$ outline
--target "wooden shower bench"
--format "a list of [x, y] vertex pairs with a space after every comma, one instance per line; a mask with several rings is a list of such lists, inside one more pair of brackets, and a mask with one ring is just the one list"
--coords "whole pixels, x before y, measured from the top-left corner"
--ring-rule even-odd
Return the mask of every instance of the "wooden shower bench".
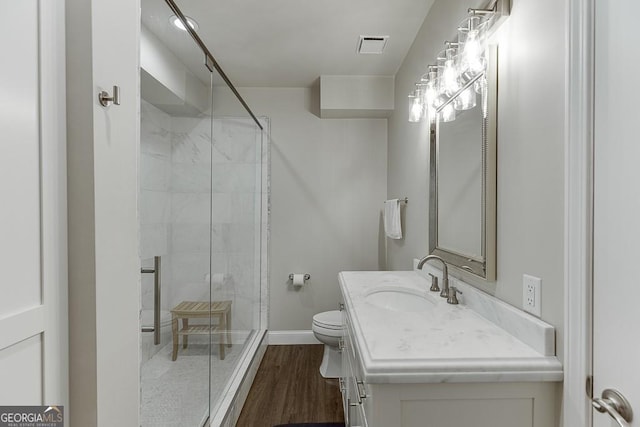
[[[173, 351], [172, 358], [174, 362], [177, 358], [179, 339], [182, 335], [183, 345], [183, 349], [188, 348], [188, 335], [207, 335], [215, 333], [219, 333], [220, 338], [219, 347], [219, 357], [222, 361], [225, 357], [225, 346], [232, 347], [231, 334], [231, 301], [183, 301], [171, 310], [172, 318]], [[195, 324], [189, 325], [189, 319], [209, 319], [210, 317], [218, 320], [217, 325], [201, 324]], [[179, 329], [179, 320], [182, 319], [182, 329]]]

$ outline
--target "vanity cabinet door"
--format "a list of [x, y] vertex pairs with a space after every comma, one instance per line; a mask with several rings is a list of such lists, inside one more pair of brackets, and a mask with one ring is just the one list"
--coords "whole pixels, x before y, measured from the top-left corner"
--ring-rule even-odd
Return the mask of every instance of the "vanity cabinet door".
[[347, 407], [345, 413], [345, 425], [349, 427], [368, 427], [368, 425], [364, 408], [364, 399], [362, 395], [362, 385], [358, 384], [358, 379], [353, 366], [352, 360], [349, 360], [349, 365], [348, 370], [353, 374], [347, 378], [347, 399], [346, 403]]
[[343, 321], [344, 331], [342, 356], [344, 377], [343, 405], [345, 409], [345, 425], [348, 427], [368, 427], [365, 409], [365, 405], [367, 402], [366, 391], [366, 387], [362, 380], [362, 369], [358, 362], [358, 354], [352, 338], [353, 334], [347, 312], [343, 312]]
[[350, 426], [349, 397], [349, 393], [348, 384], [350, 379], [352, 375], [348, 359], [348, 351], [345, 344], [346, 339], [343, 337], [342, 346], [342, 367], [341, 365], [342, 373], [339, 381], [340, 383], [340, 390], [342, 395], [342, 399], [345, 422], [345, 426]]
[[339, 386], [342, 397], [343, 411], [345, 419], [345, 425], [349, 427], [348, 395], [347, 388], [347, 380], [351, 375], [348, 368], [349, 366], [347, 358], [348, 356], [348, 350], [346, 350], [346, 343], [348, 332], [346, 327], [347, 323], [346, 318], [347, 314], [343, 303], [339, 303], [339, 307], [341, 312], [342, 320], [343, 337], [340, 340], [339, 345], [339, 349], [341, 353], [341, 375], [339, 379]]

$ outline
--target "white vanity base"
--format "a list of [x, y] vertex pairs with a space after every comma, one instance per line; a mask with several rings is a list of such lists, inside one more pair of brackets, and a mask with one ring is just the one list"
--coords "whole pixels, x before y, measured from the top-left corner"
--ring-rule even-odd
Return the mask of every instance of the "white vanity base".
[[[342, 373], [340, 382], [346, 427], [550, 427], [558, 425], [558, 406], [563, 367], [555, 356], [553, 327], [484, 295], [468, 286], [463, 291], [467, 304], [450, 305], [443, 299], [428, 294], [428, 282], [419, 272], [342, 272], [339, 276], [344, 305], [342, 316], [344, 335], [342, 341]], [[391, 290], [412, 295], [425, 295], [432, 303], [423, 309], [389, 309], [368, 297], [379, 292]], [[484, 309], [486, 317], [479, 315]]]
[[545, 427], [554, 426], [557, 418], [555, 404], [558, 394], [556, 383], [479, 383], [457, 384], [370, 384], [367, 388], [368, 395], [365, 405], [366, 418], [368, 427], [424, 427]]

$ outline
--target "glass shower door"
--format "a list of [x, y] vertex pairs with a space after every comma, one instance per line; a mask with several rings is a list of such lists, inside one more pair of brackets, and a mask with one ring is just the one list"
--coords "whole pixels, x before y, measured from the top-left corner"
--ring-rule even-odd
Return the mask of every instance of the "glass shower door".
[[[214, 301], [227, 301], [231, 308], [231, 334], [232, 346], [227, 353], [227, 358], [223, 360], [217, 355], [215, 343], [212, 347], [211, 372], [211, 403], [213, 426], [222, 421], [220, 410], [227, 407], [244, 370], [239, 367], [246, 365], [252, 354], [251, 346], [258, 338], [258, 333], [261, 329], [261, 296], [266, 276], [266, 220], [266, 189], [265, 185], [266, 159], [264, 133], [251, 117], [223, 115], [233, 111], [234, 97], [228, 96], [228, 89], [223, 86], [214, 86], [214, 98], [212, 188], [212, 297]], [[238, 114], [242, 109], [234, 109]]]
[[[153, 309], [158, 293], [154, 297], [153, 274], [143, 272], [141, 298], [143, 330], [160, 330], [160, 343], [154, 343], [152, 332], [142, 332], [141, 383], [142, 404], [141, 416], [142, 426], [185, 426], [222, 425], [238, 415], [229, 410], [248, 366], [266, 334], [266, 309], [268, 194], [268, 156], [267, 119], [258, 120], [248, 109], [226, 77], [219, 73], [205, 45], [197, 44], [188, 32], [173, 25], [179, 7], [171, 0], [142, 0], [141, 71], [140, 219], [141, 257], [145, 272], [153, 270], [153, 257], [161, 256], [160, 311]], [[196, 19], [211, 10], [207, 1], [186, 1], [184, 13]]]
[[[163, 0], [143, 0], [142, 5], [141, 62], [140, 78], [141, 88], [141, 117], [139, 201], [142, 278], [141, 291], [141, 426], [201, 426], [209, 416], [209, 404], [211, 341], [210, 287], [211, 277], [211, 155], [212, 103], [211, 74], [202, 61], [204, 54], [187, 33], [173, 26], [169, 18], [172, 13]], [[161, 284], [158, 289], [154, 285], [154, 257], [160, 257]]]
[[[234, 425], [238, 412], [228, 410], [239, 406], [232, 402], [239, 390], [240, 384], [266, 332], [267, 247], [268, 219], [268, 119], [255, 117], [236, 89], [230, 83], [234, 76], [227, 77], [209, 56], [213, 91], [212, 102], [211, 201], [211, 300], [213, 305], [221, 304], [220, 310], [225, 310], [225, 315], [212, 316], [212, 326], [218, 329], [212, 334], [210, 381], [210, 425]], [[184, 14], [199, 22], [199, 33], [205, 43], [233, 42], [233, 34], [221, 33], [207, 24], [208, 15], [215, 12], [210, 1], [204, 0], [175, 1]]]

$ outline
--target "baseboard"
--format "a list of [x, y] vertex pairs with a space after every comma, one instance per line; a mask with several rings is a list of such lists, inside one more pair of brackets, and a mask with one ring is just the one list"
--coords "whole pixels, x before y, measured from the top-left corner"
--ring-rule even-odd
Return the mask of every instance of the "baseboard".
[[304, 345], [321, 344], [321, 342], [317, 340], [311, 330], [287, 330], [283, 331], [268, 331], [268, 345]]

